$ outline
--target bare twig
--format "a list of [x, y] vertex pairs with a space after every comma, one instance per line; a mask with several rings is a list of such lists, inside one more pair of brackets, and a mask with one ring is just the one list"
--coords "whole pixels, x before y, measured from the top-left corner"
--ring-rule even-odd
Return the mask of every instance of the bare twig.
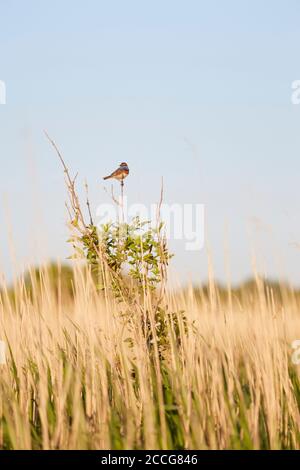
[[65, 206], [67, 210], [70, 220], [72, 219], [71, 211], [68, 204], [66, 203], [65, 202]]
[[70, 202], [74, 215], [75, 220], [79, 219], [82, 224], [84, 228], [86, 228], [86, 224], [82, 213], [78, 196], [75, 189], [75, 181], [78, 174], [72, 179], [70, 173], [60, 152], [54, 140], [50, 138], [49, 134], [45, 130], [44, 132], [47, 138], [51, 144], [54, 148], [60, 160], [63, 167], [66, 179], [66, 183], [68, 188]]
[[[110, 196], [113, 202], [120, 208], [121, 208], [121, 216], [122, 214], [121, 222], [123, 223], [125, 222], [124, 211], [124, 179], [121, 179], [120, 181], [121, 191], [121, 195], [119, 199], [119, 200], [115, 197], [113, 189], [113, 185], [111, 185], [111, 192]], [[108, 194], [108, 192], [106, 188], [104, 187], [105, 192]]]
[[124, 179], [122, 179], [120, 180], [121, 188], [121, 201], [122, 217], [122, 223], [124, 223], [125, 222], [124, 217]]
[[162, 207], [164, 192], [164, 185], [163, 176], [161, 179], [161, 183], [160, 198], [159, 202], [157, 206], [157, 211], [156, 216], [157, 226], [159, 225], [160, 221], [161, 205]]
[[[116, 205], [120, 206], [120, 203], [116, 198], [114, 194], [113, 187], [113, 185], [111, 185], [111, 192], [110, 196], [113, 201]], [[108, 189], [107, 191], [106, 187], [104, 187], [104, 191], [108, 194]]]
[[165, 259], [166, 240], [164, 236], [161, 236], [161, 229], [160, 225], [161, 221], [161, 209], [163, 201], [164, 191], [164, 182], [162, 176], [161, 183], [160, 198], [157, 207], [156, 219], [157, 229], [157, 235], [160, 246], [160, 255], [161, 259], [160, 268], [160, 273], [161, 279], [159, 292], [156, 306], [156, 310], [161, 301], [164, 296], [166, 290], [167, 272], [167, 267], [166, 269], [167, 262]]
[[88, 210], [90, 220], [90, 224], [93, 225], [94, 225], [93, 223], [93, 219], [92, 217], [90, 205], [89, 198], [88, 184], [86, 180], [85, 182], [86, 198], [86, 202]]

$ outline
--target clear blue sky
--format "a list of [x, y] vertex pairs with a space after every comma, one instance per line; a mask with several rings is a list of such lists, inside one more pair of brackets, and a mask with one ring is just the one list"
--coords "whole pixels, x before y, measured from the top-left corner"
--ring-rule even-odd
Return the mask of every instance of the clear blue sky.
[[[205, 203], [207, 240], [212, 252], [216, 277], [225, 280], [224, 245], [228, 248], [231, 276], [235, 283], [251, 274], [251, 253], [256, 252], [261, 270], [273, 277], [282, 276], [300, 284], [300, 216], [299, 182], [300, 178], [300, 106], [291, 105], [291, 82], [300, 78], [299, 52], [300, 36], [300, 0], [222, 0], [106, 1], [98, 0], [76, 1], [0, 0], [0, 77], [7, 85], [7, 104], [0, 107], [0, 149], [1, 161], [0, 184], [0, 252], [1, 269], [10, 275], [11, 268], [10, 239], [12, 230], [16, 260], [29, 263], [33, 256], [63, 257], [67, 255], [64, 199], [65, 191], [60, 167], [43, 134], [44, 127], [59, 144], [70, 167], [79, 172], [79, 183], [88, 178], [93, 205], [108, 201], [100, 178], [122, 161], [128, 161], [132, 172], [127, 186], [129, 202], [155, 201], [158, 197], [161, 174], [165, 179], [165, 203]], [[185, 252], [183, 243], [177, 242], [171, 245], [176, 252], [174, 267], [183, 277], [189, 276], [197, 281], [207, 277], [206, 250], [196, 253]]]

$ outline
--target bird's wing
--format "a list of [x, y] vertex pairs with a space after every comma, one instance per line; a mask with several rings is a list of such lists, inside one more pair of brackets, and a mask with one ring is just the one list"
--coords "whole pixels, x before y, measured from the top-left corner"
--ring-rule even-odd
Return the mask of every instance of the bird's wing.
[[110, 176], [113, 177], [118, 175], [122, 173], [123, 171], [123, 169], [121, 168], [116, 169]]

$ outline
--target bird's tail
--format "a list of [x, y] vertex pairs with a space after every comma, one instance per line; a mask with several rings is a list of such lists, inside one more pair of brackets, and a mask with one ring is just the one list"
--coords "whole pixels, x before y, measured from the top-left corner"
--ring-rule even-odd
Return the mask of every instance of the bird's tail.
[[111, 175], [104, 177], [103, 180], [106, 180], [111, 178]]

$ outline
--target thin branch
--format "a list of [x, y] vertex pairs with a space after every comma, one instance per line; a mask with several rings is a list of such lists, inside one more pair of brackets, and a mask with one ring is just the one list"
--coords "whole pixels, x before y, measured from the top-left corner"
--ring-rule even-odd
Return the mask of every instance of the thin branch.
[[122, 179], [120, 180], [121, 188], [121, 200], [122, 216], [122, 221], [123, 223], [125, 222], [124, 218], [125, 220], [124, 213], [124, 179]]
[[65, 174], [66, 174], [69, 184], [72, 185], [72, 180], [70, 176], [69, 171], [66, 165], [58, 148], [55, 142], [50, 137], [46, 130], [44, 130], [44, 132], [47, 138], [51, 144], [54, 148], [63, 166]]
[[111, 185], [111, 194], [108, 193], [108, 189], [107, 191], [106, 187], [103, 188], [106, 193], [108, 194], [116, 205], [120, 206], [120, 203], [116, 198], [114, 194], [113, 187], [113, 185]]
[[161, 279], [159, 292], [156, 307], [157, 308], [163, 298], [166, 290], [167, 272], [166, 266], [167, 262], [164, 257], [166, 246], [166, 238], [161, 236], [161, 229], [160, 225], [161, 217], [161, 209], [163, 201], [164, 193], [164, 182], [162, 176], [161, 183], [160, 199], [157, 206], [156, 222], [157, 224], [157, 235], [160, 246], [160, 257], [161, 255], [160, 271]]
[[86, 180], [85, 182], [86, 198], [86, 202], [87, 206], [90, 219], [90, 224], [93, 225], [93, 220], [91, 212], [89, 199], [88, 184]]
[[66, 182], [69, 192], [69, 196], [72, 209], [73, 210], [75, 219], [80, 218], [81, 223], [82, 223], [84, 228], [86, 228], [86, 224], [81, 210], [79, 199], [76, 192], [75, 187], [75, 182], [78, 174], [78, 172], [72, 180], [70, 173], [67, 167], [59, 149], [54, 140], [50, 137], [48, 133], [44, 130], [45, 135], [48, 140], [55, 150], [60, 160], [63, 167], [66, 178]]
[[161, 207], [163, 202], [164, 192], [164, 185], [163, 176], [161, 179], [161, 183], [160, 198], [159, 202], [157, 206], [157, 215], [156, 213], [157, 226], [159, 225], [160, 219]]
[[70, 221], [72, 218], [71, 211], [68, 204], [67, 203], [66, 201], [65, 206], [69, 215]]

